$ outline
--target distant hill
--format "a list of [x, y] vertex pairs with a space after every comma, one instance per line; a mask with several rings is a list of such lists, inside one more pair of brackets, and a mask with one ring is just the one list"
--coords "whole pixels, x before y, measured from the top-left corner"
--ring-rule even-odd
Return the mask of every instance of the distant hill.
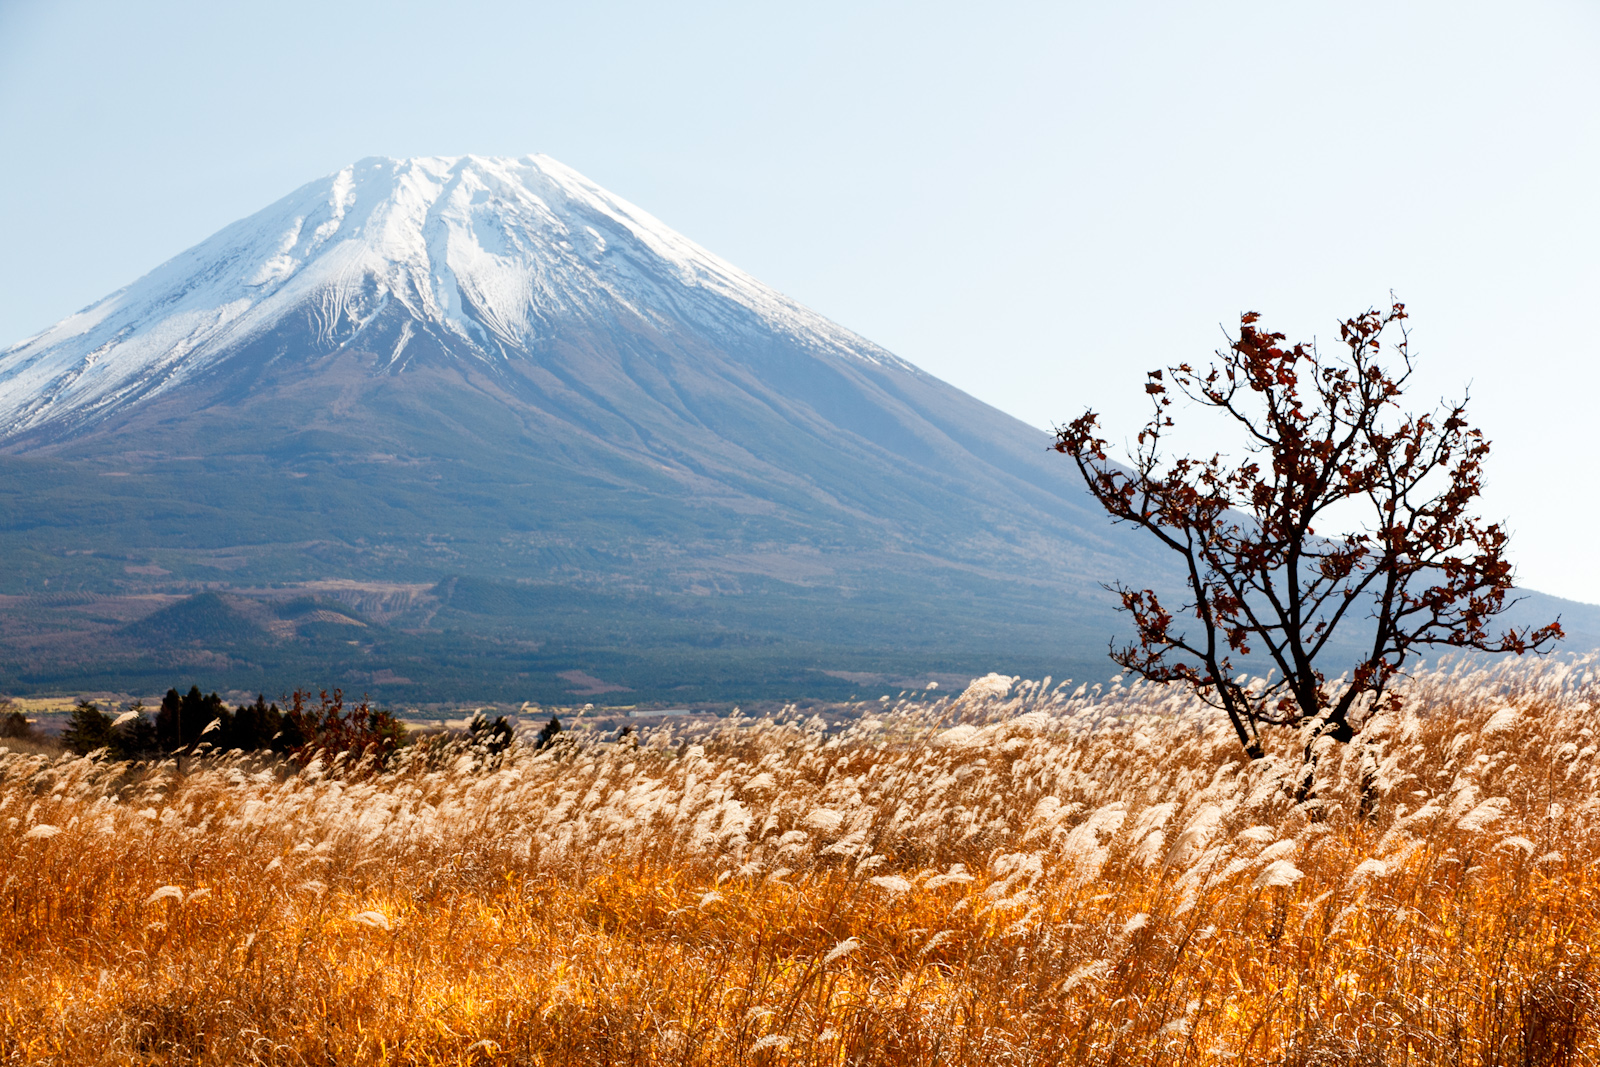
[[874, 694], [893, 683], [1000, 672], [1107, 677], [1106, 642], [1120, 624], [1101, 582], [1114, 578], [1168, 585], [1172, 563], [1130, 532], [1113, 529], [1043, 434], [799, 306], [551, 159], [364, 159], [240, 222], [0, 357], [0, 595], [0, 690], [163, 687], [182, 681], [254, 690], [340, 683], [386, 700], [574, 699], [600, 686], [618, 700]]

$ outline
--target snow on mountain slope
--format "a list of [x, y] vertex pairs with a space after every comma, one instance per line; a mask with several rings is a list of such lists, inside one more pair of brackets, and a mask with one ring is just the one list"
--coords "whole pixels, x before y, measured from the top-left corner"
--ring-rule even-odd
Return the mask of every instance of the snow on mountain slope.
[[539, 155], [515, 159], [467, 158], [367, 159], [306, 186], [172, 259], [143, 278], [32, 338], [0, 352], [0, 437], [49, 426], [87, 423], [137, 399], [159, 395], [297, 313], [309, 317], [319, 341], [331, 348], [350, 344], [381, 313], [396, 306], [410, 317], [396, 340], [385, 340], [390, 369], [405, 369], [407, 343], [417, 329], [436, 329], [452, 339], [451, 349], [485, 360], [517, 359], [559, 322], [633, 320], [648, 327], [688, 322], [710, 336], [730, 340], [760, 332], [781, 334], [817, 353], [915, 371], [910, 365], [781, 295], [556, 161]]

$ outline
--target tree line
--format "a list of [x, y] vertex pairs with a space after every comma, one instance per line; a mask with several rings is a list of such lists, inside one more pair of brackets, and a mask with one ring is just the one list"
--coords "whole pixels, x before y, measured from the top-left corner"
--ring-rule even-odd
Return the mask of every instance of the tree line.
[[321, 691], [318, 697], [297, 689], [282, 708], [258, 695], [255, 702], [230, 709], [218, 694], [204, 695], [196, 685], [186, 695], [170, 688], [154, 713], [139, 703], [114, 717], [86, 698], [78, 701], [60, 738], [62, 746], [79, 755], [103, 749], [114, 759], [139, 759], [199, 751], [203, 745], [210, 750], [269, 751], [289, 757], [320, 749], [329, 753], [393, 750], [405, 742], [406, 728], [390, 711], [372, 708], [366, 700], [347, 708], [341, 690]]

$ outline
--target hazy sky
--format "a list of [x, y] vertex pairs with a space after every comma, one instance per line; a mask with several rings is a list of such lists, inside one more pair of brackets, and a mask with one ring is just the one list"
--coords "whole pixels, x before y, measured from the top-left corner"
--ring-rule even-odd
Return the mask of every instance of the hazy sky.
[[1044, 428], [1094, 404], [1120, 437], [1138, 428], [1142, 372], [1165, 363], [1206, 359], [1240, 311], [1254, 308], [1294, 337], [1333, 339], [1336, 321], [1397, 293], [1411, 308], [1419, 406], [1472, 385], [1474, 418], [1497, 444], [1484, 512], [1509, 521], [1522, 582], [1548, 592], [1600, 603], [1600, 477], [1596, 477], [1600, 345], [1593, 325], [1600, 288], [1600, 5], [1593, 2], [970, 4], [283, 3], [246, 5], [0, 0], [0, 345], [34, 333], [300, 185], [365, 155], [552, 154], [780, 290], [1002, 409]]

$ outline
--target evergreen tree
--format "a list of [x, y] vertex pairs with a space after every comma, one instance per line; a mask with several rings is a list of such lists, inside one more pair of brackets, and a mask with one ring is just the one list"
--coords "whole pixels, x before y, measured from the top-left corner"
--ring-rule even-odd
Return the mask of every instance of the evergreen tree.
[[96, 704], [84, 698], [77, 701], [70, 715], [67, 727], [61, 735], [61, 743], [76, 755], [84, 755], [97, 749], [109, 747], [112, 741], [112, 719], [101, 711]]
[[558, 717], [553, 715], [549, 723], [542, 728], [539, 733], [536, 748], [541, 749], [551, 744], [563, 729]]
[[21, 711], [15, 708], [10, 700], [0, 700], [0, 739], [30, 739], [33, 735], [32, 726]]
[[513, 739], [513, 731], [504, 716], [499, 716], [492, 722], [478, 712], [469, 725], [469, 733], [473, 742], [491, 754], [499, 754], [508, 747]]
[[275, 703], [268, 705], [259, 693], [254, 705], [246, 704], [240, 705], [232, 714], [227, 747], [252, 751], [274, 747], [274, 736], [282, 730], [283, 717]]
[[121, 758], [146, 758], [159, 753], [160, 749], [157, 742], [155, 725], [146, 713], [143, 704], [136, 701], [128, 710], [135, 715], [133, 719], [113, 727], [110, 732], [110, 743], [114, 754]]
[[174, 751], [181, 747], [180, 722], [182, 698], [175, 688], [171, 688], [166, 693], [156, 714], [155, 725], [157, 744], [162, 751]]
[[228, 735], [231, 716], [219, 695], [215, 693], [205, 696], [196, 684], [187, 694], [180, 696], [176, 689], [169, 689], [156, 716], [156, 734], [159, 746], [164, 752], [191, 748], [201, 740], [201, 734], [213, 721], [222, 720], [219, 730], [205, 736], [205, 740], [219, 748], [228, 747]]

